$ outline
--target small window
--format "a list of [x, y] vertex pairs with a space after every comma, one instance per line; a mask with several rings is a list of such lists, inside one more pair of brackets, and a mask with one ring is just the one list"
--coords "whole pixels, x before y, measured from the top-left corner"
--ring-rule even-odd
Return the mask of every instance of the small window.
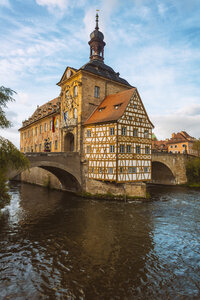
[[91, 169], [91, 173], [95, 172], [94, 171], [93, 166]]
[[132, 116], [129, 116], [129, 120], [132, 120]]
[[24, 146], [24, 154], [26, 152], [26, 148]]
[[55, 150], [57, 150], [58, 144], [56, 139], [55, 142]]
[[120, 146], [120, 153], [124, 153], [125, 151], [125, 147], [122, 143]]
[[171, 145], [170, 148], [173, 148], [173, 145]]
[[119, 107], [123, 104], [121, 103], [114, 105], [114, 107], [116, 110], [120, 108]]
[[138, 144], [136, 147], [136, 153], [139, 154], [140, 154], [140, 146]]
[[27, 152], [29, 152], [29, 147], [27, 147]]
[[114, 145], [110, 145], [110, 153], [114, 153], [115, 151], [115, 146]]
[[135, 129], [133, 131], [133, 137], [137, 137], [138, 135], [138, 131], [139, 130]]
[[30, 136], [30, 132], [28, 130], [28, 138]]
[[42, 125], [40, 125], [40, 135], [42, 132]]
[[35, 145], [35, 152], [37, 152], [37, 145]]
[[144, 167], [144, 172], [147, 173], [148, 171], [148, 167]]
[[24, 133], [25, 136], [25, 140], [26, 138], [26, 131], [25, 134]]
[[144, 137], [147, 138], [148, 138], [149, 134], [148, 130], [145, 130], [144, 133]]
[[91, 137], [91, 130], [87, 130], [87, 137]]
[[126, 127], [122, 127], [122, 135], [125, 136], [126, 134]]
[[21, 133], [21, 138], [23, 141], [23, 133]]
[[43, 145], [39, 144], [39, 152], [41, 152], [42, 146]]
[[132, 169], [134, 174], [135, 172], [136, 174], [136, 167], [134, 167]]
[[177, 145], [175, 145], [175, 148], [177, 148]]
[[87, 146], [87, 153], [91, 153], [91, 146]]
[[149, 146], [145, 146], [145, 154], [150, 154], [150, 147]]
[[57, 117], [55, 127], [58, 128], [58, 119]]
[[51, 119], [50, 124], [50, 130], [52, 130], [52, 127], [53, 123]]
[[127, 145], [127, 153], [131, 153], [131, 145]]
[[101, 112], [107, 107], [101, 107], [97, 110], [99, 110], [99, 112]]
[[120, 173], [123, 173], [123, 167], [120, 167]]
[[77, 86], [78, 85], [74, 86], [74, 91], [73, 92], [75, 98], [77, 95]]
[[47, 123], [45, 123], [44, 126], [44, 130], [46, 133], [47, 129]]
[[52, 143], [53, 142], [49, 142], [49, 149], [51, 152]]
[[142, 118], [139, 118], [139, 122], [142, 122]]
[[137, 104], [134, 104], [134, 109], [138, 108], [137, 107]]
[[77, 116], [77, 108], [74, 108], [73, 113], [73, 118], [75, 118], [76, 120]]
[[129, 173], [132, 173], [132, 167], [129, 167], [128, 170]]
[[186, 148], [186, 144], [183, 144], [182, 147]]
[[37, 137], [37, 127], [35, 127], [35, 134]]
[[113, 168], [111, 166], [108, 171], [109, 171], [109, 174], [113, 174]]
[[100, 166], [99, 170], [99, 174], [103, 173], [102, 172], [102, 168]]
[[114, 131], [115, 133], [114, 128], [114, 127], [110, 127], [110, 135], [114, 135]]
[[100, 96], [100, 87], [96, 86], [95, 85], [94, 93], [94, 97], [99, 98]]

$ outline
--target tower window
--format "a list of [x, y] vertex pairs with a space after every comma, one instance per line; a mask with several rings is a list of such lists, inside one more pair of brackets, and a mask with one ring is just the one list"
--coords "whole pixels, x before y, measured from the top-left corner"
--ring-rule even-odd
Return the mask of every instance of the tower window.
[[94, 97], [99, 98], [100, 96], [100, 87], [96, 86], [95, 85], [94, 92]]
[[45, 123], [44, 126], [44, 130], [46, 133], [47, 129], [47, 123]]
[[55, 150], [57, 150], [57, 146], [58, 146], [57, 140], [55, 140]]
[[73, 92], [75, 98], [77, 95], [77, 85], [74, 86], [74, 91]]

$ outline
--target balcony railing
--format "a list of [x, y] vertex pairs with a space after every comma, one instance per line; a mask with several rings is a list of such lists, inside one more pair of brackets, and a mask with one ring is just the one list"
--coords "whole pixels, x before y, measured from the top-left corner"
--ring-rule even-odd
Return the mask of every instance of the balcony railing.
[[70, 130], [74, 128], [77, 124], [77, 118], [67, 118], [65, 121], [63, 118], [62, 123], [62, 129]]

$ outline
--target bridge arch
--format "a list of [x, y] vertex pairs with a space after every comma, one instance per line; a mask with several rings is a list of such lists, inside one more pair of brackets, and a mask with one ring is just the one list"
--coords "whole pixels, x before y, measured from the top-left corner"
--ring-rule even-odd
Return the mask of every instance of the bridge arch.
[[[64, 153], [44, 153], [40, 154], [38, 153], [30, 154], [26, 155], [30, 162], [30, 169], [36, 167], [41, 168], [51, 173], [57, 177], [61, 184], [63, 190], [71, 191], [76, 192], [81, 191], [81, 181], [80, 162], [80, 158], [78, 154], [74, 152], [70, 154]], [[9, 180], [23, 172], [23, 170], [18, 171], [14, 170], [8, 173]]]
[[157, 161], [153, 161], [152, 164], [152, 183], [159, 184], [172, 185], [176, 184], [176, 178], [171, 169], [167, 165], [162, 162]]

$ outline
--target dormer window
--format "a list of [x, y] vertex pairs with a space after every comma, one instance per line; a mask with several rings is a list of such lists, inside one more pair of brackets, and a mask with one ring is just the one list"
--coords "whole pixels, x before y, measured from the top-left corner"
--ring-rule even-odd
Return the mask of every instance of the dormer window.
[[120, 108], [119, 107], [123, 104], [121, 103], [114, 105], [114, 107], [116, 110]]
[[101, 112], [107, 107], [100, 107], [99, 110], [99, 112]]
[[77, 95], [77, 85], [75, 85], [74, 88], [73, 94], [75, 98]]

